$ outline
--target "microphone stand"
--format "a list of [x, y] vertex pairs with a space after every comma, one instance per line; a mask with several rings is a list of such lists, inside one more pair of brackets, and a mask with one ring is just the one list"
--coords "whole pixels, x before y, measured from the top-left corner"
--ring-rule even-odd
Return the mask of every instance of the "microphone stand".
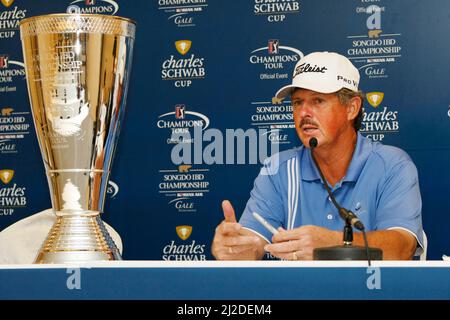
[[[340, 216], [345, 222], [343, 233], [343, 245], [337, 246], [319, 248], [313, 249], [313, 260], [368, 260], [369, 267], [371, 264], [371, 260], [382, 260], [382, 250], [378, 248], [369, 248], [364, 226], [358, 218], [353, 212], [342, 207], [338, 204], [328, 185], [326, 180], [314, 155], [313, 150], [317, 145], [318, 143], [316, 138], [311, 138], [309, 142], [311, 149], [311, 155], [316, 167], [318, 170], [323, 184], [331, 200], [338, 211]], [[365, 243], [365, 247], [357, 246], [353, 246], [353, 226], [362, 231]]]

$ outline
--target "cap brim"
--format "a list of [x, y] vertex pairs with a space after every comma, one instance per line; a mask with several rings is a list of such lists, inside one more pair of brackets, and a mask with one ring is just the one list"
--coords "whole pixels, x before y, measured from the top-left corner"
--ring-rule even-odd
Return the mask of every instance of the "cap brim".
[[287, 85], [278, 90], [275, 96], [277, 98], [281, 99], [291, 95], [292, 91], [296, 88], [300, 88], [294, 85]]
[[278, 90], [275, 96], [275, 97], [280, 99], [291, 95], [294, 89], [299, 88], [305, 89], [325, 94], [332, 93], [339, 91], [339, 90], [344, 87], [337, 87], [333, 85], [324, 85], [318, 86], [318, 85], [317, 81], [313, 83], [303, 83], [301, 86], [297, 85], [293, 85], [293, 84], [285, 86]]

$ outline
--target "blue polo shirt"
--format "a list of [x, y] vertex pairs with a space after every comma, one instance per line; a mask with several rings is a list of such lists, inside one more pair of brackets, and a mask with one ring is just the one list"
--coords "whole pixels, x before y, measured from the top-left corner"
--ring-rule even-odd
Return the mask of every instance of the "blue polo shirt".
[[[408, 155], [402, 149], [372, 141], [358, 133], [356, 147], [345, 177], [330, 189], [340, 205], [353, 211], [364, 224], [367, 231], [394, 229], [402, 229], [409, 232], [415, 236], [419, 244], [423, 248], [423, 237], [421, 213], [421, 198], [416, 167]], [[270, 242], [272, 235], [251, 214], [257, 212], [276, 228], [281, 226], [286, 229], [291, 229], [306, 225], [315, 225], [342, 232], [344, 224], [321, 182], [320, 176], [315, 166], [309, 149], [302, 146], [279, 153], [267, 159], [256, 180], [240, 222], [244, 227], [255, 232]], [[417, 248], [416, 255], [421, 253], [421, 248]]]

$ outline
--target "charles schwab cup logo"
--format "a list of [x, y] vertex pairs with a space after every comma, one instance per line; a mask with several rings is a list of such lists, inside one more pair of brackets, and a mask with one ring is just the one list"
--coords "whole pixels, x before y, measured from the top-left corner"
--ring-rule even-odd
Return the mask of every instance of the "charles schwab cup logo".
[[364, 108], [364, 113], [361, 130], [359, 131], [369, 138], [374, 141], [382, 141], [388, 135], [397, 133], [399, 129], [398, 111], [393, 107], [383, 104], [384, 98], [385, 96], [383, 92], [366, 92], [366, 98], [371, 108]]
[[0, 169], [0, 181], [1, 179], [0, 188], [0, 216], [10, 216], [14, 214], [15, 209], [25, 207], [27, 203], [26, 194], [26, 188], [13, 183], [13, 179], [16, 171], [9, 169]]
[[205, 58], [197, 56], [194, 53], [188, 54], [192, 46], [192, 41], [188, 40], [179, 40], [175, 42], [175, 47], [179, 55], [172, 55], [162, 63], [162, 67], [161, 76], [163, 80], [173, 81], [175, 87], [188, 87], [192, 85], [193, 81], [200, 79], [204, 79], [206, 75], [205, 66]]
[[207, 0], [188, 0], [190, 1], [182, 0], [158, 0], [158, 9], [163, 11], [169, 15], [168, 20], [173, 22], [177, 27], [195, 27], [195, 17], [199, 14], [203, 12], [208, 6]]
[[[402, 47], [400, 46], [401, 34], [393, 32], [387, 33], [382, 26], [383, 17], [387, 10], [385, 6], [381, 6], [381, 0], [364, 0], [363, 3], [368, 6], [359, 6], [355, 9], [358, 19], [361, 19], [361, 30], [365, 29], [364, 34], [350, 35], [346, 38], [351, 42], [347, 51], [347, 56], [357, 67], [362, 75], [364, 75], [368, 78], [384, 78], [388, 77], [387, 68], [389, 64], [397, 62], [401, 58]], [[373, 2], [377, 4], [369, 4]]]
[[207, 178], [207, 173], [210, 171], [207, 168], [203, 169], [196, 166], [194, 169], [192, 165], [183, 164], [178, 166], [177, 169], [163, 169], [158, 171], [161, 175], [160, 182], [158, 186], [160, 194], [164, 195], [168, 199], [168, 205], [180, 213], [193, 213], [197, 212], [197, 201], [204, 197], [205, 193], [209, 192], [210, 187], [210, 183]]
[[298, 14], [300, 11], [300, 0], [254, 0], [254, 5], [253, 10], [255, 15], [262, 15], [267, 16], [267, 21], [276, 23], [285, 21], [288, 14]]
[[113, 0], [76, 0], [71, 2], [67, 8], [66, 12], [73, 14], [104, 14], [115, 15], [119, 9], [119, 5]]
[[254, 111], [251, 115], [251, 125], [259, 129], [264, 129], [268, 130], [264, 134], [270, 142], [280, 144], [290, 144], [292, 140], [296, 141], [296, 135], [294, 130], [295, 126], [293, 119], [292, 107], [291, 103], [283, 98], [272, 97], [269, 101], [260, 101], [262, 100], [251, 102], [252, 107]]
[[0, 11], [0, 39], [5, 39], [12, 38], [19, 35], [19, 22], [26, 17], [27, 10], [23, 10], [16, 6], [12, 6], [15, 0], [1, 0], [1, 2], [6, 9]]
[[16, 85], [18, 80], [23, 84], [25, 84], [25, 66], [23, 62], [18, 61], [10, 59], [10, 56], [6, 54], [0, 54], [0, 93], [17, 92], [17, 88]]
[[201, 113], [193, 111], [187, 110], [186, 105], [184, 104], [177, 104], [174, 111], [162, 114], [158, 118], [156, 125], [160, 129], [169, 129], [170, 136], [167, 140], [167, 144], [188, 143], [193, 143], [192, 139], [185, 139], [181, 134], [186, 133], [190, 133], [193, 137], [192, 130], [196, 127], [201, 127], [203, 131], [209, 126], [210, 122], [209, 118], [205, 115]]
[[30, 125], [32, 121], [31, 117], [30, 112], [16, 112], [13, 107], [7, 106], [0, 106], [0, 154], [17, 153], [18, 151], [16, 143], [22, 139], [30, 133]]
[[181, 261], [206, 260], [205, 249], [206, 251], [206, 244], [198, 244], [195, 239], [188, 243], [187, 243], [193, 232], [193, 227], [188, 225], [176, 226], [175, 230], [178, 237], [182, 242], [182, 244], [177, 244], [175, 240], [172, 240], [170, 244], [166, 245], [163, 249], [163, 253], [162, 258], [164, 260]]
[[249, 58], [249, 62], [254, 65], [261, 66], [264, 72], [260, 73], [259, 76], [260, 80], [288, 79], [291, 72], [296, 63], [303, 57], [303, 53], [299, 50], [295, 48], [281, 45], [279, 39], [269, 39], [266, 47], [258, 48], [252, 51]]

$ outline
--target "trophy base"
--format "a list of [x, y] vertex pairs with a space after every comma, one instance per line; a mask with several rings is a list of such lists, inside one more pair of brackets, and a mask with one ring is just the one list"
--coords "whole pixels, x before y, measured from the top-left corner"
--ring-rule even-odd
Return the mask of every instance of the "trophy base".
[[104, 225], [99, 214], [93, 216], [77, 215], [57, 216], [57, 220], [51, 229], [34, 263], [39, 264], [48, 264], [70, 263], [111, 260], [122, 260], [121, 256], [117, 247]]

